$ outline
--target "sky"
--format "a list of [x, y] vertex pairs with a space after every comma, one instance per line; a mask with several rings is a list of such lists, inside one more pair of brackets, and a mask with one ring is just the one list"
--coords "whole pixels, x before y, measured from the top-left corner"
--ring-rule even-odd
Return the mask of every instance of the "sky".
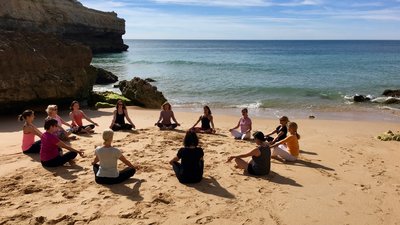
[[382, 1], [366, 0], [266, 0], [123, 0], [79, 0], [84, 6], [103, 11], [113, 11], [126, 21], [126, 33], [122, 38], [127, 39], [191, 39], [232, 40], [363, 40], [400, 40], [400, 0], [386, 0]]

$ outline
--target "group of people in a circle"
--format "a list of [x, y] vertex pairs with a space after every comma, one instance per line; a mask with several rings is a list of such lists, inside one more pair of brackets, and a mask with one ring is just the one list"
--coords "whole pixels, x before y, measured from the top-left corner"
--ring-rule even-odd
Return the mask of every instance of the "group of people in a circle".
[[[69, 115], [72, 123], [65, 122], [58, 114], [58, 109], [56, 105], [49, 105], [46, 110], [48, 116], [45, 120], [44, 125], [45, 132], [40, 131], [33, 123], [35, 116], [33, 110], [26, 110], [19, 116], [19, 120], [24, 122], [23, 129], [22, 150], [24, 154], [40, 153], [41, 164], [45, 167], [58, 167], [67, 163], [74, 165], [74, 160], [78, 155], [85, 157], [84, 152], [68, 145], [64, 142], [77, 139], [73, 134], [93, 133], [95, 126], [99, 126], [82, 111], [77, 101], [72, 101]], [[276, 129], [265, 135], [258, 130], [252, 135], [255, 141], [256, 147], [247, 153], [229, 156], [227, 162], [235, 161], [235, 167], [241, 169], [253, 175], [264, 175], [270, 172], [270, 158], [277, 158], [288, 161], [295, 161], [299, 154], [299, 142], [300, 136], [297, 132], [297, 124], [289, 121], [288, 117], [284, 116], [280, 118], [280, 124]], [[92, 165], [96, 182], [102, 184], [112, 184], [119, 183], [133, 176], [138, 167], [133, 165], [122, 153], [118, 148], [112, 146], [114, 131], [135, 129], [136, 127], [128, 115], [128, 111], [122, 100], [118, 100], [109, 129], [104, 130], [102, 134], [103, 144], [95, 149]], [[186, 133], [183, 142], [183, 146], [178, 151], [175, 157], [170, 162], [180, 183], [193, 183], [200, 182], [203, 176], [204, 164], [204, 151], [199, 145], [199, 140], [196, 133], [207, 133], [212, 134], [216, 133], [212, 113], [208, 106], [203, 106], [204, 112]], [[245, 107], [236, 126], [229, 130], [235, 139], [251, 139], [252, 122], [248, 115], [248, 111]], [[162, 105], [159, 120], [154, 124], [162, 130], [174, 129], [180, 125], [175, 117], [170, 104], [167, 102]], [[119, 159], [128, 167], [118, 172], [117, 165]], [[91, 123], [83, 126], [83, 119]], [[244, 161], [246, 157], [251, 157], [251, 161]], [[35, 136], [41, 139], [35, 142]], [[66, 130], [61, 125], [69, 126]], [[62, 149], [69, 150], [64, 154]], [[197, 127], [200, 122], [201, 126]]]

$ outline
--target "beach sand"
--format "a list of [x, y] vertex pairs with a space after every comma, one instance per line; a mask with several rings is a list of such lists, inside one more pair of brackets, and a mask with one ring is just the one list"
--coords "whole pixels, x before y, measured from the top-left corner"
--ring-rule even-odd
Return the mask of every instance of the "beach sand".
[[[191, 127], [201, 114], [186, 112], [174, 112], [182, 126], [175, 131], [160, 131], [154, 126], [159, 114], [159, 110], [142, 110], [130, 108], [129, 113], [138, 130], [134, 132], [115, 132], [114, 146], [120, 148], [128, 159], [141, 167], [132, 179], [118, 185], [106, 186], [95, 184], [91, 165], [95, 146], [101, 145], [101, 131], [109, 127], [112, 117], [112, 108], [95, 111], [85, 110], [86, 114], [99, 124], [94, 135], [87, 136], [83, 135], [70, 143], [73, 147], [84, 150], [87, 158], [77, 158], [77, 165], [51, 169], [46, 169], [41, 166], [38, 155], [28, 156], [21, 153], [22, 123], [18, 123], [14, 117], [2, 117], [0, 132], [1, 147], [0, 156], [0, 224], [219, 224], [400, 224], [400, 150], [400, 142], [384, 142], [377, 140], [376, 136], [389, 130], [400, 130], [400, 123], [372, 121], [350, 121], [310, 119], [295, 120], [299, 125], [301, 156], [296, 163], [286, 163], [272, 159], [270, 175], [260, 177], [249, 176], [233, 168], [233, 163], [225, 163], [228, 155], [248, 152], [255, 147], [255, 142], [234, 140], [227, 130], [235, 126], [240, 116], [214, 115], [217, 135], [200, 134], [200, 141], [205, 153], [205, 172], [203, 181], [199, 184], [185, 185], [179, 183], [168, 163], [182, 145], [185, 130]], [[253, 118], [253, 130], [269, 131], [277, 127], [278, 121]], [[36, 116], [35, 125], [42, 124], [43, 116]], [[63, 119], [67, 119], [67, 112], [62, 112]]]

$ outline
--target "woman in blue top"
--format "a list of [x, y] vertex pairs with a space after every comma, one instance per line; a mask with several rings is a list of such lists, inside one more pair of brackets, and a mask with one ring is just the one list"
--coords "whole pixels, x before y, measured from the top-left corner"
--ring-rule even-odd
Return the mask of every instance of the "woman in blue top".
[[[198, 147], [198, 138], [195, 132], [188, 131], [184, 139], [184, 147], [179, 149], [177, 155], [170, 162], [180, 183], [197, 183], [201, 181], [203, 175], [204, 163], [203, 159], [204, 153], [202, 148]], [[177, 162], [181, 159], [181, 163]]]
[[[131, 130], [133, 127], [135, 130], [135, 126], [129, 117], [128, 112], [124, 103], [122, 100], [118, 100], [116, 106], [116, 110], [114, 110], [113, 114], [114, 116], [111, 124], [110, 127], [113, 131], [124, 130]], [[125, 118], [127, 119], [130, 124], [126, 123], [125, 122]]]
[[[270, 161], [271, 153], [270, 149], [269, 144], [265, 142], [265, 138], [262, 132], [257, 131], [253, 135], [257, 145], [257, 147], [249, 152], [248, 153], [234, 156], [230, 156], [227, 161], [228, 162], [232, 161], [234, 158], [236, 163], [235, 168], [242, 169], [253, 175], [265, 175], [269, 173], [270, 169]], [[241, 158], [252, 157], [252, 160], [248, 163]]]

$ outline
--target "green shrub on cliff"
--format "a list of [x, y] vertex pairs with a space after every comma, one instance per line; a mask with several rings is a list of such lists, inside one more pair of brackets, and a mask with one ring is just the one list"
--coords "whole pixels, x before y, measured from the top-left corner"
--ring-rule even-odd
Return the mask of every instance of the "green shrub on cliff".
[[393, 133], [393, 132], [389, 130], [389, 131], [381, 135], [377, 136], [377, 140], [378, 139], [382, 141], [400, 141], [400, 134], [399, 132], [395, 133]]
[[102, 108], [111, 108], [116, 107], [114, 106], [116, 105], [105, 102], [98, 102], [95, 104], [95, 108], [97, 109]]

